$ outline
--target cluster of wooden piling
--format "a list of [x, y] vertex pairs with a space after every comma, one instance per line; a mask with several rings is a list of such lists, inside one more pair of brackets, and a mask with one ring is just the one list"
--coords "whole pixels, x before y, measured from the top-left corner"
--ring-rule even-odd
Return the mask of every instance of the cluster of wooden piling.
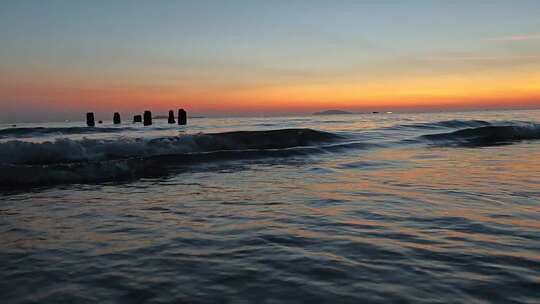
[[[134, 115], [133, 119], [133, 123], [140, 123], [142, 122], [144, 126], [148, 126], [152, 125], [152, 115], [151, 111], [147, 110], [148, 111], [144, 111], [143, 115]], [[187, 112], [183, 109], [178, 109], [178, 125], [187, 125]], [[93, 111], [86, 114], [87, 127], [95, 127], [95, 117]], [[119, 112], [115, 112], [113, 116], [113, 123], [116, 125], [121, 124], [121, 117]], [[168, 123], [171, 124], [175, 124], [176, 122], [173, 110], [169, 110]], [[99, 123], [103, 123], [100, 120]]]

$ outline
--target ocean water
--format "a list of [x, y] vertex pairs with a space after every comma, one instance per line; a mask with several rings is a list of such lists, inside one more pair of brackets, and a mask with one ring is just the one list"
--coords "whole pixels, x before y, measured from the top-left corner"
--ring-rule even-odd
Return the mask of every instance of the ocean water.
[[87, 128], [81, 123], [63, 123], [0, 125], [0, 298], [2, 303], [462, 303], [540, 303], [540, 111], [479, 111], [475, 112], [341, 115], [267, 118], [191, 119], [185, 127], [167, 125], [163, 120], [148, 128], [128, 123]]

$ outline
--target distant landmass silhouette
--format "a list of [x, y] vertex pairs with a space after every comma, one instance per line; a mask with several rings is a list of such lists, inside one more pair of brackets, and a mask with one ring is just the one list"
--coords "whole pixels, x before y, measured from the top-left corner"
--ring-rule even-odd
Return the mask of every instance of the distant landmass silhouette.
[[329, 110], [313, 113], [313, 115], [337, 115], [350, 114], [354, 114], [352, 113], [347, 111], [332, 109], [333, 110]]

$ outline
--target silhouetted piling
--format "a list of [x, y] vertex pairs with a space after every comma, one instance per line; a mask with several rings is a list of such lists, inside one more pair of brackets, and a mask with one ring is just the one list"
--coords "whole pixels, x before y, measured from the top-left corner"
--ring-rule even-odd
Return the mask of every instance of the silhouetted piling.
[[113, 123], [116, 124], [120, 124], [121, 122], [121, 118], [119, 113], [117, 111], [115, 114], [114, 112], [113, 119]]
[[140, 115], [134, 115], [133, 119], [133, 123], [141, 123], [142, 121], [142, 116]]
[[89, 112], [86, 114], [87, 126], [90, 127], [94, 127], [95, 125], [95, 119], [94, 114], [93, 112]]
[[186, 125], [187, 123], [187, 114], [185, 110], [183, 109], [179, 109], [178, 112], [178, 124], [181, 125]]
[[143, 122], [144, 126], [147, 126], [152, 125], [152, 116], [151, 111], [145, 111], [144, 114], [143, 118]]
[[175, 122], [174, 111], [170, 110], [169, 112], [168, 121], [169, 124], [174, 124]]

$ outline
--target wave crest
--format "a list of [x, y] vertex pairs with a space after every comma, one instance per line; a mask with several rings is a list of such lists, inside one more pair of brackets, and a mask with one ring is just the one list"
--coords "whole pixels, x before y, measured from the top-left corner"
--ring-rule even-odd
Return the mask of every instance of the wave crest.
[[421, 137], [440, 144], [467, 146], [485, 146], [506, 144], [518, 141], [529, 140], [536, 140], [540, 139], [540, 124], [532, 123], [517, 123], [512, 125], [492, 125], [480, 127], [463, 129], [453, 132], [424, 135]]
[[13, 164], [36, 165], [112, 160], [139, 157], [147, 157], [161, 155], [168, 155], [225, 150], [268, 149], [280, 149], [310, 145], [339, 138], [335, 134], [307, 129], [282, 129], [267, 131], [245, 131], [205, 134], [186, 135], [174, 137], [168, 137], [153, 139], [131, 139], [125, 138], [117, 140], [108, 140], [86, 139], [81, 140], [59, 139], [52, 142], [34, 143], [14, 140], [0, 144], [0, 163]]
[[187, 135], [152, 139], [133, 139], [105, 140], [85, 139], [81, 140], [59, 139], [53, 142], [35, 143], [19, 141], [0, 142], [0, 172], [0, 187], [12, 186], [44, 185], [67, 183], [90, 183], [121, 180], [146, 176], [161, 176], [167, 173], [169, 167], [177, 165], [186, 165], [217, 160], [244, 159], [267, 157], [283, 157], [308, 154], [318, 151], [317, 143], [336, 141], [340, 136], [330, 133], [308, 129], [283, 129], [267, 131], [246, 131], [206, 134]]
[[457, 119], [453, 120], [448, 120], [432, 122], [422, 123], [401, 124], [386, 128], [392, 130], [403, 130], [414, 129], [426, 130], [448, 128], [452, 129], [467, 128], [472, 128], [477, 127], [488, 126], [492, 124], [486, 121], [480, 120], [464, 120]]

